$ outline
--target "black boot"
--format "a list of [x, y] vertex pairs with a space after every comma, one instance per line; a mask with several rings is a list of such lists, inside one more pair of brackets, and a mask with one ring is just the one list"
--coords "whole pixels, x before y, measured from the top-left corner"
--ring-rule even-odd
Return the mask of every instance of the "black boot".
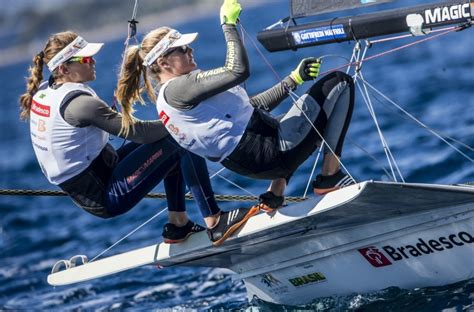
[[187, 224], [181, 227], [179, 227], [171, 223], [164, 224], [162, 235], [165, 243], [171, 244], [178, 243], [185, 241], [190, 235], [200, 232], [204, 231], [206, 228], [189, 220]]
[[333, 175], [325, 176], [321, 175], [317, 175], [316, 179], [312, 183], [314, 191], [317, 195], [323, 195], [333, 191], [356, 183], [352, 177], [346, 174], [340, 170]]

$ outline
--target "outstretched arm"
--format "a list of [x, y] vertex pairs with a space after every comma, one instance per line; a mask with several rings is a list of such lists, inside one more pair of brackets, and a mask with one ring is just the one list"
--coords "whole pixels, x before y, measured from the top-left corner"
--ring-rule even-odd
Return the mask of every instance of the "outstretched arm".
[[271, 111], [275, 108], [284, 100], [288, 97], [290, 89], [292, 91], [296, 89], [297, 85], [288, 75], [281, 81], [283, 82], [278, 83], [269, 89], [258, 94], [250, 98], [250, 103], [255, 107], [267, 111]]
[[240, 38], [236, 27], [237, 19], [240, 13], [240, 5], [235, 1], [225, 1], [221, 9], [221, 20], [223, 23], [222, 28], [224, 33], [227, 49], [226, 58], [224, 66], [205, 71], [195, 71], [187, 75], [181, 76], [171, 81], [165, 91], [165, 98], [170, 105], [179, 109], [186, 110], [190, 109], [194, 107], [204, 100], [238, 85], [247, 79], [250, 75], [248, 58], [244, 47]]
[[[122, 135], [119, 135], [121, 128], [122, 115], [109, 107], [106, 103], [99, 99], [89, 95], [83, 94], [74, 98], [67, 103], [63, 104], [61, 108], [61, 114], [66, 122], [73, 126], [78, 127], [94, 126], [103, 130], [113, 135], [123, 137]], [[134, 131], [130, 131], [127, 139], [134, 142], [142, 144], [151, 143], [159, 140], [169, 135], [161, 121], [157, 120], [153, 121], [148, 121], [136, 120], [134, 127]]]

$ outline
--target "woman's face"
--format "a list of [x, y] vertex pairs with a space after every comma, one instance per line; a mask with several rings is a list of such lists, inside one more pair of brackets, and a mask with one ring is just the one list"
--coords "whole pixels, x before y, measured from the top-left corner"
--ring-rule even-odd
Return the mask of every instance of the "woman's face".
[[63, 67], [61, 72], [63, 77], [64, 82], [70, 82], [83, 83], [88, 81], [92, 81], [96, 79], [95, 64], [95, 60], [91, 57], [76, 57], [62, 65]]
[[174, 75], [182, 75], [187, 74], [194, 70], [197, 65], [194, 60], [193, 55], [193, 49], [189, 46], [182, 46], [171, 49], [164, 57], [166, 61], [170, 65], [170, 69]]

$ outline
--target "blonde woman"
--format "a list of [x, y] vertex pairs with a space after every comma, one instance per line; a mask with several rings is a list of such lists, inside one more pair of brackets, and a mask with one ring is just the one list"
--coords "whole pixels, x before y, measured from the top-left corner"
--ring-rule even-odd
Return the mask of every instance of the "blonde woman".
[[[74, 202], [88, 212], [103, 219], [125, 214], [163, 179], [168, 202], [169, 221], [163, 228], [164, 242], [177, 243], [183, 241], [193, 234], [206, 229], [189, 220], [185, 211], [185, 181], [193, 194], [206, 222], [214, 225], [219, 218], [221, 212], [215, 201], [204, 159], [182, 149], [168, 134], [161, 121], [142, 121], [136, 119], [127, 111], [127, 127], [122, 127], [123, 117], [101, 100], [87, 83], [96, 79], [94, 55], [102, 48], [102, 43], [89, 43], [75, 33], [70, 31], [54, 34], [49, 38], [43, 50], [34, 57], [26, 87], [26, 93], [20, 97], [21, 119], [29, 119], [33, 147], [42, 171], [50, 182], [68, 193]], [[116, 151], [108, 142], [110, 133], [132, 141]], [[251, 215], [245, 209], [236, 213], [232, 225], [242, 225]], [[219, 245], [230, 235], [227, 227], [221, 232], [215, 233], [219, 238], [215, 240]], [[44, 64], [50, 72], [48, 81], [42, 81]]]
[[[136, 58], [128, 60], [125, 66], [143, 74], [146, 87], [151, 94], [150, 80], [155, 80], [161, 85], [156, 102], [159, 115], [169, 133], [182, 147], [211, 161], [219, 162], [232, 171], [252, 178], [273, 180], [268, 191], [260, 196], [260, 208], [268, 212], [280, 207], [284, 201], [283, 193], [289, 179], [293, 173], [313, 152], [322, 143], [321, 134], [332, 149], [326, 149], [321, 173], [313, 183], [314, 191], [321, 195], [353, 183], [353, 179], [341, 171], [339, 161], [345, 136], [352, 114], [354, 99], [354, 85], [351, 77], [341, 72], [335, 72], [324, 77], [314, 84], [298, 101], [299, 108], [294, 105], [284, 116], [274, 117], [268, 113], [286, 98], [290, 91], [307, 81], [315, 79], [319, 74], [320, 61], [314, 57], [302, 60], [295, 70], [280, 83], [262, 93], [250, 98], [240, 84], [249, 77], [249, 65], [246, 53], [236, 28], [241, 9], [236, 0], [224, 0], [221, 10], [221, 23], [227, 45], [226, 60], [224, 66], [205, 71], [199, 70], [193, 57], [193, 49], [189, 46], [197, 37], [197, 33], [181, 34], [176, 30], [166, 27], [157, 28], [146, 35], [140, 46], [134, 48]], [[131, 110], [134, 102], [140, 99], [140, 81], [124, 72], [118, 82], [119, 98], [126, 111]]]

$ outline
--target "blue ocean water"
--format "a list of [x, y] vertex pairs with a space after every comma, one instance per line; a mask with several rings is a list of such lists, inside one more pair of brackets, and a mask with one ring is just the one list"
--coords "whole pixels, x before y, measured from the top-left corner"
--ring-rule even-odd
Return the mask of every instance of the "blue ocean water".
[[[15, 310], [148, 310], [166, 308], [177, 310], [196, 309], [286, 311], [294, 308], [254, 300], [248, 303], [243, 282], [232, 280], [231, 272], [221, 269], [173, 267], [160, 270], [151, 265], [105, 278], [66, 287], [51, 287], [46, 282], [46, 277], [55, 262], [77, 254], [87, 254], [91, 259], [166, 206], [165, 202], [146, 199], [126, 215], [112, 220], [99, 220], [83, 212], [68, 199], [60, 197], [36, 197], [0, 196], [0, 248], [0, 309]], [[474, 64], [472, 53], [474, 46], [473, 29], [457, 32], [367, 62], [362, 69], [367, 80], [427, 125], [470, 146], [474, 146]], [[474, 167], [472, 163], [425, 130], [402, 115], [378, 96], [374, 103], [380, 126], [407, 182], [443, 183], [447, 184], [474, 181]], [[24, 80], [29, 62], [1, 68], [2, 112], [0, 116], [0, 189], [52, 189], [42, 174], [34, 156], [29, 137], [28, 124], [19, 121], [17, 99], [24, 90]], [[317, 310], [400, 311], [466, 311], [474, 308], [474, 279], [451, 285], [411, 290], [391, 288], [372, 293], [323, 298], [299, 309]], [[359, 180], [387, 180], [385, 157], [373, 123], [361, 96], [357, 93], [355, 110], [343, 154], [344, 165]], [[250, 36], [245, 37], [251, 63], [251, 77], [246, 84], [249, 94], [254, 94], [276, 83], [276, 79], [253, 45], [257, 31], [287, 15], [287, 1], [276, 1], [267, 6], [244, 9], [242, 23]], [[216, 15], [176, 26], [183, 32], [198, 31], [201, 37], [194, 45], [195, 57], [200, 67], [206, 69], [222, 65], [225, 57], [223, 37], [220, 32], [216, 7]], [[111, 102], [123, 41], [108, 42], [97, 59], [97, 80], [91, 85], [104, 100]], [[350, 57], [353, 46], [348, 42], [291, 52], [263, 53], [280, 76], [288, 74], [302, 57], [328, 55]], [[109, 255], [156, 243], [161, 240], [161, 229], [166, 220], [164, 214], [114, 248]], [[303, 194], [314, 159], [310, 159], [300, 168], [288, 188], [288, 195], [299, 196]], [[256, 195], [268, 186], [263, 182], [256, 182], [224, 171], [223, 175]], [[217, 194], [244, 194], [240, 190], [217, 177], [212, 180]], [[373, 46], [367, 55], [373, 55], [416, 40], [412, 38]], [[322, 71], [343, 65], [346, 61], [340, 57], [325, 58]], [[139, 117], [149, 119], [157, 118], [152, 104], [140, 109]], [[188, 210], [192, 220], [201, 221], [196, 205], [188, 201]], [[451, 142], [472, 158], [474, 153], [457, 142]], [[277, 114], [285, 111], [292, 105], [289, 101], [276, 110]], [[227, 209], [243, 205], [238, 203], [222, 203], [222, 208]], [[211, 172], [221, 169], [210, 164]], [[118, 145], [123, 142], [116, 138], [112, 144]]]

